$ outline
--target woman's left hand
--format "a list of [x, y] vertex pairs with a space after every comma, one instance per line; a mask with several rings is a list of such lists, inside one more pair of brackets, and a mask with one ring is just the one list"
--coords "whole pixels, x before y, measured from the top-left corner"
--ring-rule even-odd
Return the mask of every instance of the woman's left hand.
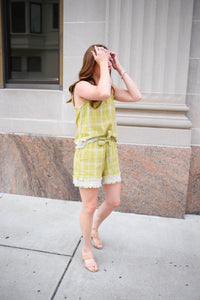
[[116, 53], [111, 51], [110, 52], [111, 58], [111, 62], [114, 69], [120, 73], [122, 68], [122, 67], [119, 61]]

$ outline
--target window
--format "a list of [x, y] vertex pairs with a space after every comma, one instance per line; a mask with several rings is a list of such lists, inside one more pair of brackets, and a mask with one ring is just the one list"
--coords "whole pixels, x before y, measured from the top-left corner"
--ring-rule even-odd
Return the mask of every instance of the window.
[[11, 13], [12, 31], [14, 33], [25, 33], [25, 26], [26, 28], [25, 21], [25, 3], [23, 2], [14, 2], [12, 3], [11, 4]]
[[27, 0], [22, 1], [10, 0], [2, 0], [3, 18], [3, 27], [4, 45], [5, 69], [4, 73], [5, 83], [9, 86], [16, 83], [29, 84], [31, 81], [31, 84], [62, 84], [62, 78], [60, 79], [61, 60], [62, 54], [60, 51], [60, 45], [63, 43], [60, 40], [60, 26], [61, 22], [59, 16], [60, 4], [62, 8], [63, 2], [58, 0], [49, 1], [43, 0], [37, 0], [33, 1]]
[[41, 17], [41, 4], [35, 3], [30, 3], [30, 29], [31, 33], [40, 33], [42, 32], [41, 25], [42, 20]]
[[28, 57], [27, 64], [27, 71], [30, 72], [41, 72], [41, 57]]
[[53, 9], [53, 27], [54, 29], [58, 29], [59, 27], [59, 12], [58, 10], [59, 8], [57, 3], [54, 3], [52, 7]]
[[14, 72], [21, 72], [22, 70], [22, 62], [21, 57], [11, 57], [11, 71]]

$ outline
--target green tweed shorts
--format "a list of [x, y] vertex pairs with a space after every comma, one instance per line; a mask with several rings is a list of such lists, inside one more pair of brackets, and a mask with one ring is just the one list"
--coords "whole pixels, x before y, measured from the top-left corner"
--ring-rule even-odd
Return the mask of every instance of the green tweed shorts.
[[120, 182], [121, 178], [118, 159], [118, 154], [116, 142], [114, 139], [111, 138], [107, 140], [98, 140], [88, 143], [82, 148], [76, 148], [74, 157], [73, 180], [74, 185], [78, 187], [89, 188], [97, 188], [104, 184], [110, 184]]

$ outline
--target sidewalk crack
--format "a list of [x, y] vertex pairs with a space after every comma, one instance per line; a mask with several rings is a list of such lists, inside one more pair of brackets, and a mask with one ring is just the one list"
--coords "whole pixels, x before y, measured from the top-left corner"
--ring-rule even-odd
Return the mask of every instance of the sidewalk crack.
[[30, 251], [43, 253], [48, 254], [58, 255], [63, 256], [69, 257], [72, 255], [61, 253], [53, 252], [44, 250], [36, 249], [29, 248], [17, 246], [4, 244], [0, 244], [0, 247], [5, 247], [17, 249], [22, 250], [26, 250]]
[[53, 300], [57, 292], [64, 277], [71, 263], [78, 248], [81, 242], [81, 238], [83, 237], [81, 237], [78, 242], [70, 259], [60, 279], [51, 298], [51, 300]]

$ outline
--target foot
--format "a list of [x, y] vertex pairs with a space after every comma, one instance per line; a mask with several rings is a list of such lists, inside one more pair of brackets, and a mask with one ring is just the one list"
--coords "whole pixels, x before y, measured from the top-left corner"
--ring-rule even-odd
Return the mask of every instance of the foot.
[[98, 231], [94, 229], [92, 229], [91, 234], [91, 242], [95, 248], [100, 249], [102, 249], [103, 248], [102, 243], [103, 242], [99, 239], [98, 232]]
[[83, 252], [83, 249], [81, 252], [82, 260], [84, 261], [84, 265], [86, 269], [92, 272], [96, 272], [98, 271], [98, 267], [94, 259], [93, 253], [91, 252]]

